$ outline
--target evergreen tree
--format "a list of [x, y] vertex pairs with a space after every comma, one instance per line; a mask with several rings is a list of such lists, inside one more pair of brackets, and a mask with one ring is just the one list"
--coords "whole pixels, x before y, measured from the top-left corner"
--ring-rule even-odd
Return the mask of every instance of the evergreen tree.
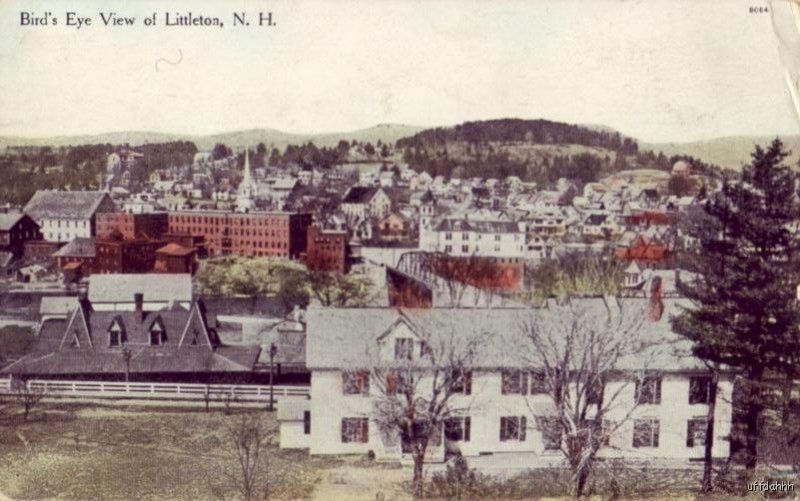
[[796, 373], [800, 342], [795, 291], [800, 279], [795, 261], [799, 243], [789, 226], [800, 218], [795, 189], [796, 175], [782, 163], [787, 155], [780, 140], [775, 139], [767, 149], [756, 147], [750, 164], [745, 167], [740, 178], [724, 180], [721, 191], [711, 195], [699, 216], [687, 223], [686, 233], [698, 242], [686, 252], [685, 260], [690, 270], [696, 273], [695, 278], [678, 284], [678, 289], [694, 303], [673, 321], [675, 330], [693, 341], [694, 354], [712, 364], [723, 364], [740, 370], [743, 378], [740, 388], [742, 415], [745, 426], [745, 457], [748, 474], [751, 478], [757, 464], [759, 421], [764, 408], [765, 382], [774, 376], [790, 376]]

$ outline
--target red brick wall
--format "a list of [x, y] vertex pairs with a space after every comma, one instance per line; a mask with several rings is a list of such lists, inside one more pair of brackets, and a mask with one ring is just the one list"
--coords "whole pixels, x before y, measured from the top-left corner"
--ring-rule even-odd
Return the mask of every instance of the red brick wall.
[[168, 233], [186, 233], [195, 236], [203, 236], [208, 253], [212, 255], [237, 255], [249, 257], [262, 256], [272, 256], [296, 259], [306, 248], [306, 232], [311, 220], [311, 214], [257, 213], [237, 213], [202, 211], [169, 212]]
[[346, 253], [347, 239], [346, 233], [342, 232], [327, 232], [311, 225], [308, 230], [306, 257], [305, 261], [307, 266], [311, 269], [317, 270], [334, 271], [341, 273], [347, 273]]

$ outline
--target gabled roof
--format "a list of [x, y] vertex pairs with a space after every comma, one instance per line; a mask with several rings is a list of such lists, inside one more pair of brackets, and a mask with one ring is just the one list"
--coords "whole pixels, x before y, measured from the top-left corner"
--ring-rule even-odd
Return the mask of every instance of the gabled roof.
[[25, 214], [17, 212], [10, 212], [6, 213], [0, 213], [0, 231], [9, 231], [21, 221], [25, 217]]
[[71, 257], [92, 258], [96, 256], [96, 243], [95, 238], [77, 237], [52, 254], [55, 257]]
[[608, 215], [602, 214], [593, 214], [588, 216], [584, 222], [585, 225], [590, 225], [595, 226], [600, 225], [606, 221]]
[[173, 256], [185, 256], [194, 253], [194, 249], [187, 248], [175, 243], [170, 243], [156, 250], [156, 253], [172, 255]]
[[23, 212], [36, 220], [52, 218], [75, 219], [90, 219], [105, 200], [112, 201], [106, 192], [94, 191], [70, 191], [38, 190], [25, 207]]
[[143, 293], [145, 302], [188, 302], [192, 300], [192, 292], [191, 275], [187, 274], [98, 274], [89, 277], [88, 293], [90, 301], [94, 303], [133, 303], [134, 293]]
[[[198, 302], [189, 311], [182, 309], [165, 309], [145, 313], [142, 321], [137, 320], [135, 312], [92, 311], [88, 304], [75, 309], [67, 320], [49, 321], [44, 322], [33, 348], [27, 356], [4, 369], [1, 373], [42, 374], [86, 374], [121, 373], [127, 371], [122, 347], [110, 345], [110, 329], [117, 324], [124, 335], [124, 347], [131, 351], [130, 368], [131, 373], [164, 372], [168, 373], [187, 372], [231, 372], [252, 370], [261, 350], [257, 345], [228, 346], [220, 343], [215, 332], [206, 328], [206, 319]], [[163, 333], [160, 344], [151, 345], [150, 333], [154, 329]], [[180, 344], [187, 332], [195, 334], [201, 341], [195, 344], [188, 342]], [[79, 346], [70, 346], [77, 337]]]
[[379, 190], [380, 188], [372, 187], [353, 186], [355, 187], [350, 188], [341, 203], [350, 204], [366, 204], [370, 202], [374, 196]]
[[[337, 370], [370, 366], [375, 360], [369, 356], [369, 350], [376, 346], [379, 338], [401, 319], [413, 323], [415, 332], [424, 332], [433, 347], [442, 342], [466, 342], [479, 336], [486, 340], [473, 367], [492, 368], [529, 366], [530, 345], [522, 328], [528, 321], [551, 321], [553, 326], [562, 324], [563, 308], [550, 301], [547, 307], [533, 308], [443, 308], [421, 309], [365, 308], [309, 308], [306, 316], [307, 336], [306, 365], [310, 370], [332, 369]], [[639, 368], [646, 359], [647, 368], [669, 371], [698, 370], [705, 367], [702, 362], [690, 355], [691, 343], [673, 332], [670, 323], [670, 317], [680, 312], [680, 308], [691, 306], [685, 301], [664, 299], [664, 314], [656, 321], [644, 320], [636, 334], [652, 344], [645, 356], [627, 358], [620, 361], [619, 368]], [[580, 302], [588, 315], [599, 319], [608, 318], [609, 311], [619, 306], [611, 305], [601, 298], [573, 299]], [[631, 298], [621, 300], [622, 309], [647, 311], [648, 299]]]

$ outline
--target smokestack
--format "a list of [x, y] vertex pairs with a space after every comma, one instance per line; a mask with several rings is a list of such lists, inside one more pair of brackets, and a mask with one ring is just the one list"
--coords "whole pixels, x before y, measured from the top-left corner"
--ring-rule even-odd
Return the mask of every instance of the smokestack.
[[143, 293], [135, 293], [134, 296], [135, 309], [135, 313], [134, 317], [137, 322], [141, 323], [143, 320]]

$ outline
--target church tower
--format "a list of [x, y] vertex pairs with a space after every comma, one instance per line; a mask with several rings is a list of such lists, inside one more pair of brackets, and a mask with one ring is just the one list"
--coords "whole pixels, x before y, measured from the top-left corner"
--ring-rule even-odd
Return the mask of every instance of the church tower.
[[243, 177], [238, 187], [236, 208], [237, 212], [249, 212], [253, 210], [255, 206], [253, 199], [254, 191], [250, 169], [249, 160], [249, 148], [246, 148], [245, 153], [245, 157]]

